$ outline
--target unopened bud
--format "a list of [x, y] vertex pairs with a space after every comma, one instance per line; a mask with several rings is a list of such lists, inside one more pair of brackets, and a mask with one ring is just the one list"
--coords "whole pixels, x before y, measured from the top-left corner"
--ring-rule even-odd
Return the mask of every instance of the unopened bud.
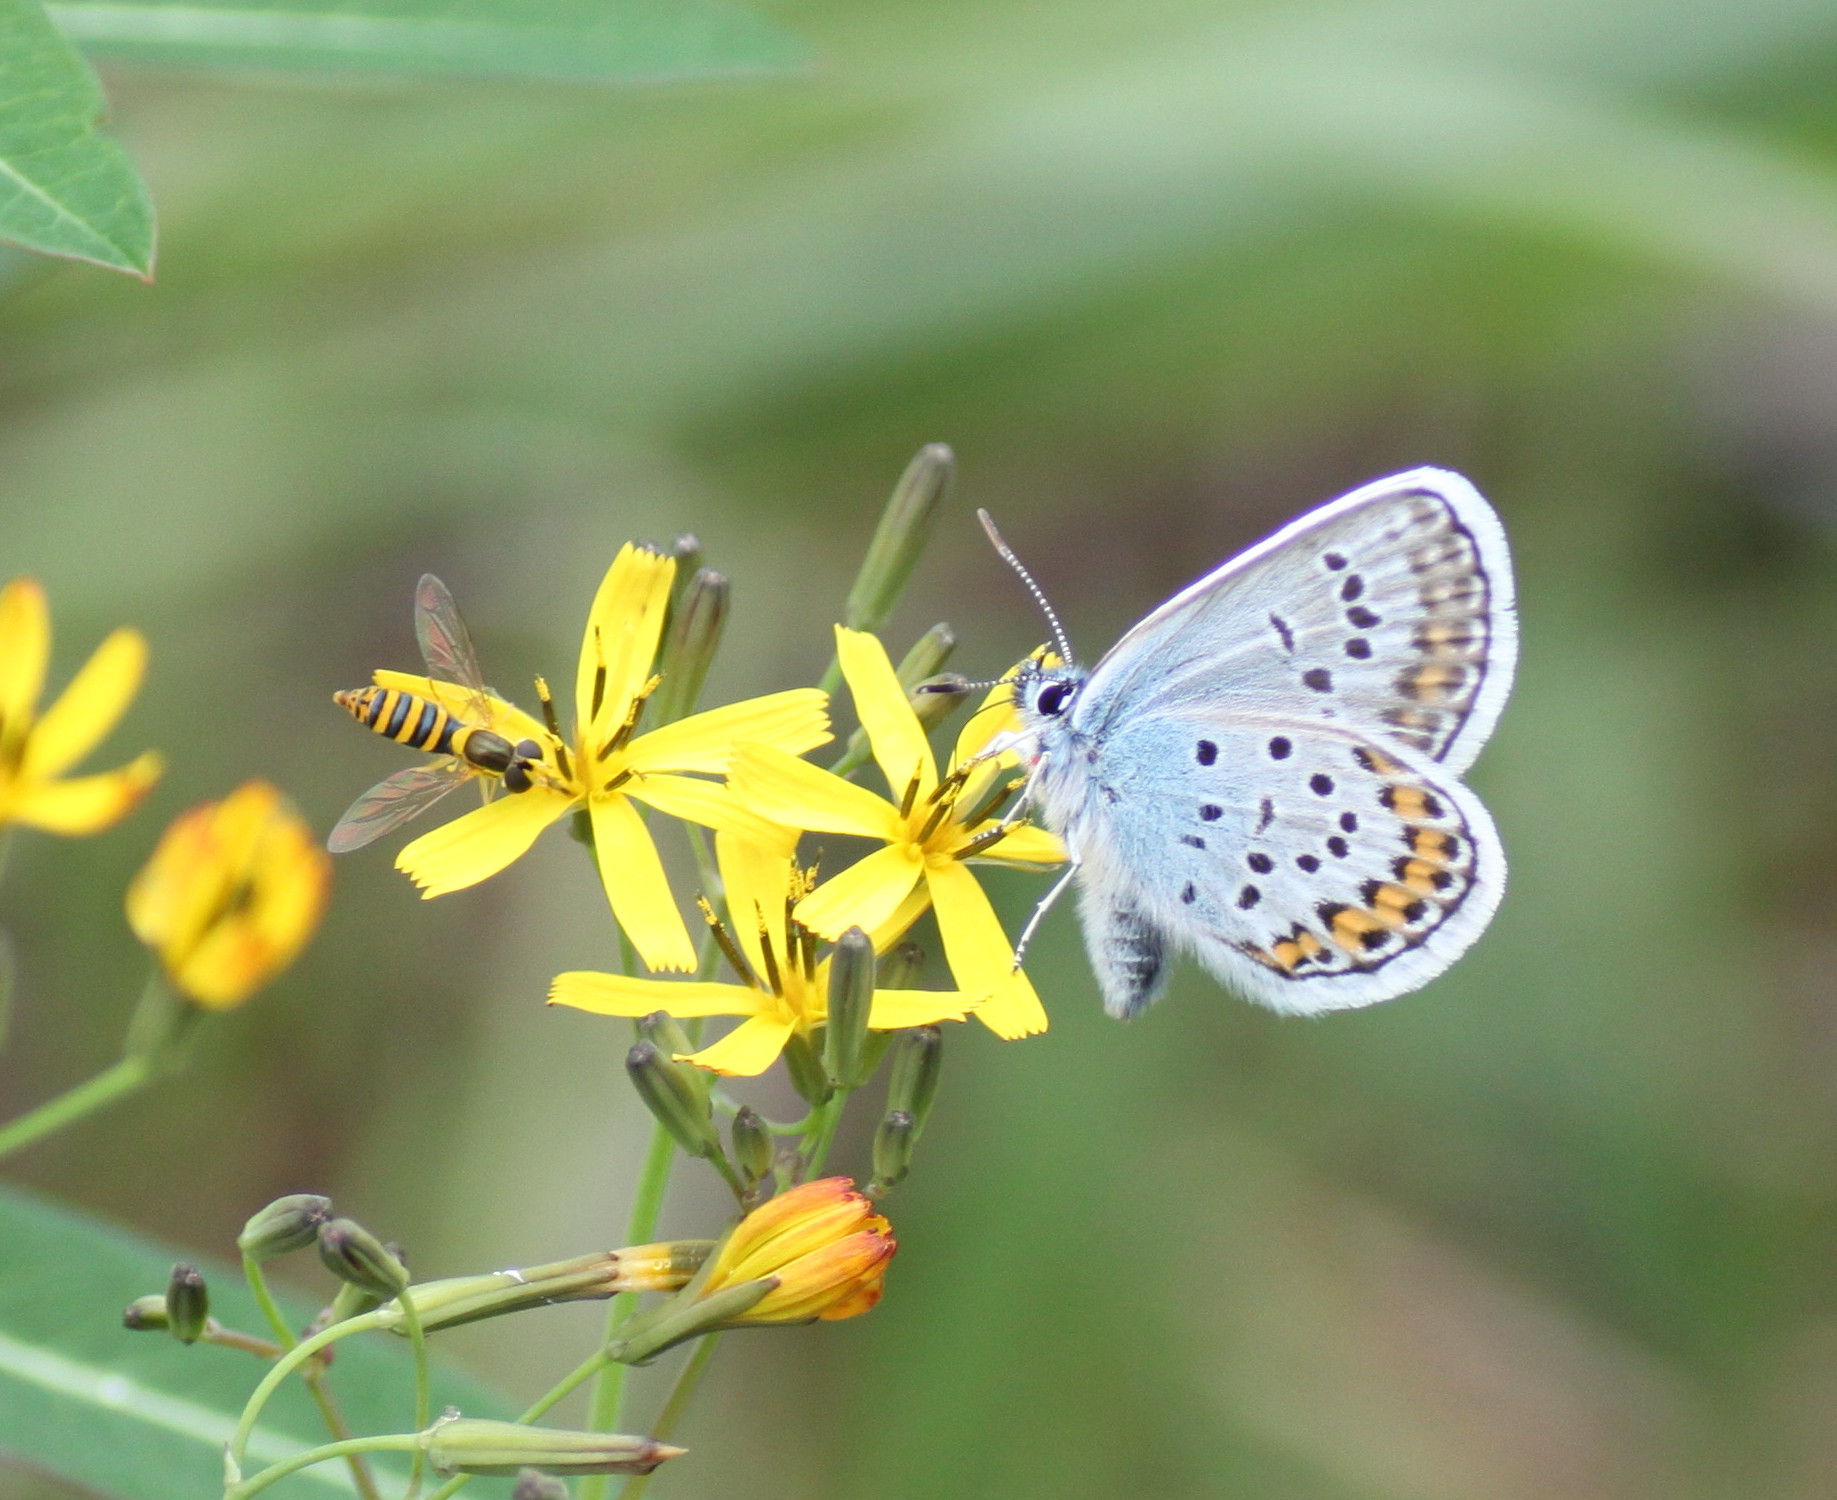
[[914, 1140], [922, 1131], [936, 1094], [941, 1067], [942, 1033], [937, 1026], [921, 1026], [905, 1031], [895, 1047], [887, 1095], [888, 1112], [903, 1112], [912, 1116]]
[[635, 1044], [627, 1053], [626, 1068], [634, 1087], [647, 1107], [687, 1154], [707, 1159], [721, 1148], [707, 1099], [696, 1083], [683, 1075], [685, 1066], [674, 1063], [653, 1043], [646, 1041]]
[[657, 667], [662, 680], [649, 702], [652, 725], [667, 724], [692, 713], [718, 648], [730, 602], [731, 586], [726, 576], [707, 568], [696, 571], [673, 605]]
[[915, 641], [902, 658], [896, 669], [898, 680], [909, 692], [939, 675], [958, 642], [955, 632], [947, 623], [940, 622], [932, 627]]
[[429, 1463], [442, 1475], [515, 1475], [528, 1466], [561, 1475], [610, 1474], [648, 1474], [663, 1462], [686, 1451], [646, 1437], [552, 1429], [517, 1423], [453, 1417], [444, 1418], [421, 1435]]
[[733, 1162], [748, 1188], [762, 1180], [772, 1171], [775, 1154], [775, 1143], [761, 1116], [749, 1106], [742, 1106], [735, 1115], [730, 1127]]
[[132, 1331], [166, 1331], [169, 1326], [166, 1296], [159, 1294], [151, 1294], [135, 1299], [124, 1311], [122, 1321], [125, 1328]]
[[192, 1344], [204, 1333], [209, 1313], [209, 1298], [204, 1276], [194, 1267], [185, 1263], [178, 1263], [173, 1266], [165, 1297], [165, 1308], [169, 1332], [182, 1343]]
[[346, 1283], [372, 1295], [386, 1299], [396, 1296], [408, 1285], [408, 1272], [402, 1261], [379, 1240], [354, 1221], [347, 1218], [337, 1218], [320, 1225], [317, 1236], [320, 1256], [327, 1269]]
[[930, 444], [920, 449], [903, 473], [888, 502], [846, 604], [844, 620], [849, 629], [876, 633], [885, 623], [931, 535], [954, 471], [954, 455], [945, 444]]
[[519, 1472], [511, 1493], [511, 1500], [569, 1500], [569, 1491], [565, 1481], [557, 1477], [545, 1474], [535, 1468], [525, 1468]]
[[923, 967], [925, 956], [924, 950], [915, 942], [903, 942], [879, 958], [876, 984], [879, 989], [899, 990], [913, 987]]
[[700, 566], [703, 553], [702, 543], [695, 534], [685, 532], [677, 534], [667, 551], [677, 564], [677, 580], [684, 579]]
[[813, 1107], [827, 1102], [833, 1092], [822, 1063], [808, 1042], [801, 1034], [794, 1032], [786, 1042], [782, 1054], [791, 1082], [801, 1097]]
[[968, 699], [969, 682], [959, 674], [945, 673], [925, 679], [912, 689], [908, 701], [923, 730], [928, 734], [946, 720]]
[[673, 1292], [684, 1286], [706, 1262], [715, 1242], [707, 1240], [683, 1240], [602, 1251], [564, 1261], [492, 1273], [417, 1283], [382, 1309], [377, 1325], [404, 1335], [409, 1327], [401, 1302], [409, 1301], [427, 1332], [561, 1302], [607, 1298], [622, 1292]]
[[893, 1110], [885, 1116], [877, 1129], [872, 1148], [873, 1180], [867, 1191], [870, 1197], [881, 1197], [906, 1176], [909, 1167], [916, 1133], [914, 1117], [906, 1110]]
[[825, 1036], [825, 1065], [830, 1079], [838, 1088], [851, 1089], [859, 1084], [863, 1049], [867, 1035], [875, 986], [875, 957], [872, 941], [860, 927], [851, 927], [838, 938], [830, 961]]
[[244, 1255], [255, 1261], [264, 1261], [305, 1247], [313, 1242], [320, 1226], [331, 1217], [331, 1200], [323, 1195], [295, 1194], [276, 1199], [249, 1219], [238, 1238], [238, 1246]]

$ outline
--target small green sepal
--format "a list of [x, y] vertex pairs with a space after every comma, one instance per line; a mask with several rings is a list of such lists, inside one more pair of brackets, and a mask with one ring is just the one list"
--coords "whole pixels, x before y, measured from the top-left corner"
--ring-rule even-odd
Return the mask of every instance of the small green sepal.
[[204, 1277], [196, 1268], [186, 1263], [178, 1263], [173, 1266], [165, 1295], [165, 1307], [167, 1326], [173, 1337], [188, 1345], [197, 1341], [205, 1332], [209, 1317], [209, 1295]]
[[410, 1282], [406, 1266], [388, 1247], [352, 1219], [336, 1217], [319, 1226], [317, 1239], [320, 1258], [333, 1275], [361, 1291], [386, 1300], [399, 1294]]
[[333, 1216], [330, 1198], [312, 1194], [294, 1194], [275, 1200], [249, 1219], [238, 1238], [238, 1247], [248, 1259], [260, 1262], [304, 1248], [314, 1242], [320, 1227]]

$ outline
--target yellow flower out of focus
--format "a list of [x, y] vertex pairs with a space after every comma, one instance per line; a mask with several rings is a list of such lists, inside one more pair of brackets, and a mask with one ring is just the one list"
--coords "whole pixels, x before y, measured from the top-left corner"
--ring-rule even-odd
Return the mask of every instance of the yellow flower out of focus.
[[898, 1247], [888, 1222], [848, 1178], [838, 1177], [812, 1181], [781, 1194], [745, 1216], [723, 1245], [698, 1294], [703, 1297], [750, 1282], [774, 1277], [778, 1285], [756, 1304], [725, 1326], [750, 1326], [848, 1318], [870, 1311], [882, 1297], [887, 1266]]
[[827, 696], [815, 688], [779, 692], [690, 716], [643, 734], [635, 733], [646, 699], [656, 684], [651, 667], [668, 610], [676, 560], [628, 543], [615, 558], [593, 601], [577, 668], [575, 740], [564, 746], [529, 719], [528, 726], [552, 754], [547, 776], [525, 792], [503, 796], [409, 843], [395, 861], [430, 898], [464, 888], [492, 876], [526, 852], [542, 830], [578, 806], [589, 812], [601, 879], [615, 916], [649, 969], [685, 971], [695, 968], [695, 949], [671, 891], [662, 862], [636, 803], [688, 821], [723, 827], [742, 826], [769, 840], [777, 830], [735, 807], [725, 784], [705, 778], [724, 776], [736, 740], [761, 741], [790, 757], [828, 741]]
[[[746, 1017], [740, 1026], [705, 1049], [677, 1058], [729, 1076], [755, 1076], [772, 1066], [793, 1034], [807, 1035], [826, 1022], [830, 959], [816, 960], [817, 936], [790, 915], [793, 905], [809, 886], [788, 850], [789, 835], [774, 849], [723, 832], [717, 835], [717, 858], [736, 932], [717, 929], [742, 983], [657, 980], [588, 971], [564, 972], [553, 981], [549, 1002], [601, 1014], [640, 1017], [662, 1009], [679, 1018], [730, 1015]], [[870, 1028], [888, 1030], [962, 1019], [974, 1002], [959, 992], [876, 989], [869, 1018]], [[878, 952], [893, 941], [912, 918], [871, 934]]]
[[167, 828], [148, 863], [131, 882], [125, 905], [134, 935], [156, 952], [173, 986], [206, 1008], [227, 1009], [239, 1004], [291, 962], [315, 930], [324, 909], [330, 878], [330, 859], [285, 797], [265, 781], [252, 780], [220, 802], [203, 804], [183, 814]]
[[54, 703], [41, 715], [37, 712], [50, 656], [50, 619], [45, 593], [35, 579], [17, 578], [0, 590], [0, 826], [15, 823], [62, 835], [87, 835], [111, 827], [142, 800], [162, 772], [162, 757], [149, 750], [115, 771], [69, 778], [63, 775], [110, 733], [136, 694], [145, 671], [147, 650], [143, 637], [133, 629], [121, 628], [109, 635]]
[[[1013, 769], [1012, 757], [976, 757], [1007, 724], [996, 711], [974, 715], [958, 739], [949, 774], [940, 781], [928, 738], [877, 638], [837, 627], [838, 656], [872, 749], [892, 794], [891, 800], [771, 747], [745, 744], [735, 755], [731, 780], [738, 802], [762, 818], [800, 829], [866, 837], [885, 845], [823, 883], [796, 904], [795, 918], [813, 931], [832, 939], [853, 925], [873, 933], [892, 923], [908, 924], [931, 905], [955, 981], [976, 1006], [975, 1014], [1002, 1037], [1013, 1038], [1045, 1030], [1048, 1018], [1027, 976], [1013, 967], [1013, 949], [967, 860], [986, 859], [1038, 867], [1063, 862], [1064, 846], [1048, 831], [1023, 824], [1004, 829], [995, 813]], [[1012, 700], [1005, 683], [983, 705], [990, 711]]]

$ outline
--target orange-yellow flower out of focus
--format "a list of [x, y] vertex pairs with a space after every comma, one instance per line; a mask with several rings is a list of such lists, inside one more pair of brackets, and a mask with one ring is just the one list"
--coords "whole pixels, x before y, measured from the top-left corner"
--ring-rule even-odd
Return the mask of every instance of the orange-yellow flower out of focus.
[[770, 1277], [778, 1284], [758, 1302], [724, 1326], [751, 1326], [849, 1318], [867, 1312], [881, 1299], [886, 1268], [897, 1248], [889, 1223], [847, 1177], [811, 1181], [779, 1195], [746, 1216], [727, 1239], [699, 1292], [702, 1297]]
[[167, 828], [151, 858], [130, 885], [125, 905], [134, 934], [157, 954], [173, 986], [208, 1009], [231, 1009], [290, 964], [315, 930], [324, 909], [331, 863], [310, 829], [279, 791], [265, 781], [251, 780], [220, 802], [203, 804], [184, 813]]
[[133, 629], [119, 628], [106, 639], [54, 703], [41, 715], [38, 710], [50, 654], [50, 617], [43, 587], [32, 578], [17, 578], [0, 589], [0, 826], [17, 823], [57, 834], [86, 835], [107, 829], [134, 808], [157, 780], [163, 767], [160, 755], [149, 750], [116, 771], [69, 778], [63, 774], [90, 753], [115, 726], [136, 694], [145, 670], [147, 651], [144, 639]]

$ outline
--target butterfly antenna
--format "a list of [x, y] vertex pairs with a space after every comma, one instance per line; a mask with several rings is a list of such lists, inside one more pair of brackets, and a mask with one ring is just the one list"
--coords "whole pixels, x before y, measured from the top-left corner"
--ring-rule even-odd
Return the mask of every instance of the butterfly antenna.
[[1061, 659], [1068, 664], [1075, 659], [1060, 621], [1041, 588], [999, 533], [991, 516], [985, 509], [978, 509], [977, 515], [988, 538], [1000, 557], [1011, 567], [1031, 594], [1048, 621]]

